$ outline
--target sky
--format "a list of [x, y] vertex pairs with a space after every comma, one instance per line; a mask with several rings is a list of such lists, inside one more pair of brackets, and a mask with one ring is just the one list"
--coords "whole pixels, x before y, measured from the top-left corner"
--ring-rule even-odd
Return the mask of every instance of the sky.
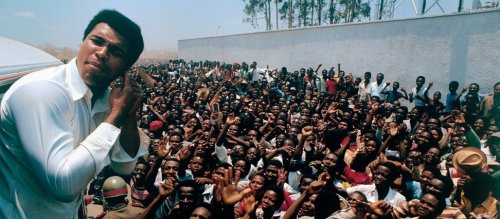
[[[33, 45], [51, 44], [57, 47], [68, 47], [77, 49], [82, 39], [84, 30], [90, 19], [102, 9], [116, 9], [140, 25], [143, 34], [145, 45], [145, 50], [162, 50], [177, 51], [177, 40], [264, 31], [265, 25], [264, 20], [258, 20], [258, 27], [254, 28], [251, 24], [242, 21], [249, 16], [244, 14], [243, 9], [245, 4], [243, 0], [138, 0], [87, 0], [83, 1], [57, 0], [0, 0], [0, 36], [6, 37]], [[413, 2], [418, 4], [418, 0], [397, 0], [394, 18], [416, 17]], [[438, 1], [447, 14], [457, 10], [458, 0], [442, 0]], [[433, 15], [442, 13], [437, 4], [427, 13]], [[470, 8], [473, 0], [464, 0], [464, 8]], [[433, 5], [436, 0], [427, 0], [427, 6]], [[371, 0], [372, 6], [379, 0]], [[282, 24], [283, 28], [287, 24]]]

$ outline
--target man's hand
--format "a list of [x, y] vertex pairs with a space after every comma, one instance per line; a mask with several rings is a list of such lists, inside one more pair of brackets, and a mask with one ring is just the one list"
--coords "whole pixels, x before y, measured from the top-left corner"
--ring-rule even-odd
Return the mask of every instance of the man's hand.
[[163, 140], [162, 143], [158, 148], [157, 150], [158, 156], [162, 158], [162, 159], [166, 159], [170, 154], [171, 148], [167, 148], [165, 143]]
[[246, 188], [240, 192], [239, 190], [238, 192], [237, 186], [240, 176], [240, 172], [236, 171], [234, 178], [233, 175], [233, 169], [234, 168], [230, 167], [226, 170], [224, 170], [224, 176], [222, 177], [218, 177], [217, 175], [216, 179], [217, 187], [221, 189], [221, 194], [222, 200], [225, 205], [233, 205], [241, 200], [253, 191], [249, 188]]
[[313, 135], [313, 128], [310, 126], [304, 126], [306, 127], [302, 128], [302, 132], [301, 130], [302, 136], [304, 138], [306, 138], [312, 135]]
[[175, 191], [178, 184], [174, 178], [170, 177], [169, 177], [160, 184], [159, 193], [160, 196], [167, 196], [171, 194]]
[[382, 200], [374, 202], [370, 206], [370, 210], [371, 208], [372, 213], [378, 216], [385, 216], [389, 214], [392, 210], [392, 209], [391, 205], [386, 202]]
[[124, 83], [122, 88], [119, 84], [111, 90], [110, 99], [109, 98], [110, 108], [110, 114], [105, 121], [118, 127], [120, 127], [124, 121], [127, 117], [131, 116], [135, 117], [135, 114], [142, 104], [143, 90], [135, 81], [131, 80], [129, 73], [124, 73]]

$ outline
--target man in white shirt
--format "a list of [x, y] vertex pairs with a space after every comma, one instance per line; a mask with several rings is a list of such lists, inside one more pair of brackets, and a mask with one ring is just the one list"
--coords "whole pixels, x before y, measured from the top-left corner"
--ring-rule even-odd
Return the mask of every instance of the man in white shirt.
[[[146, 148], [141, 146], [141, 139], [135, 118], [136, 112], [141, 106], [142, 92], [139, 85], [135, 84], [126, 72], [137, 60], [143, 49], [143, 41], [139, 26], [115, 10], [103, 10], [92, 19], [84, 33], [84, 38], [77, 56], [66, 65], [39, 71], [24, 77], [11, 86], [3, 98], [1, 105], [0, 126], [0, 218], [73, 218], [82, 217], [79, 213], [82, 194], [88, 183], [108, 164], [117, 174], [130, 174], [134, 167], [138, 157], [145, 153]], [[108, 86], [119, 77], [123, 78], [123, 86], [118, 84], [111, 90]]]
[[266, 73], [266, 69], [258, 68], [257, 67], [257, 63], [254, 61], [250, 66], [249, 72], [250, 72], [252, 79], [252, 81], [258, 81], [264, 78], [267, 80]]
[[365, 72], [364, 77], [364, 81], [363, 81], [359, 84], [359, 88], [358, 93], [360, 99], [365, 101], [369, 101], [369, 94], [368, 92], [370, 88], [371, 83], [370, 80], [371, 76], [371, 72]]
[[373, 174], [373, 184], [369, 185], [359, 185], [352, 187], [346, 189], [347, 193], [350, 194], [356, 191], [358, 191], [364, 194], [369, 202], [375, 202], [379, 200], [384, 200], [394, 207], [398, 207], [406, 202], [406, 198], [402, 195], [396, 191], [391, 188], [393, 182], [400, 174], [398, 170], [396, 165], [390, 162], [378, 163]]
[[383, 94], [382, 91], [384, 91], [389, 84], [390, 83], [383, 83], [384, 75], [383, 73], [378, 73], [376, 77], [376, 81], [372, 82], [367, 92], [368, 93], [369, 93], [371, 97], [376, 96], [378, 96], [381, 102], [385, 101], [386, 97], [386, 94]]

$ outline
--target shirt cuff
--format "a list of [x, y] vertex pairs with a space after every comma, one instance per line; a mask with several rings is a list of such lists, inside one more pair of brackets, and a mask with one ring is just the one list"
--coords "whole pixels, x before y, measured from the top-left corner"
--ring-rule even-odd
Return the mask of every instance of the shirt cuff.
[[112, 147], [110, 156], [112, 169], [117, 173], [126, 175], [131, 173], [131, 171], [135, 168], [136, 162], [139, 157], [144, 156], [147, 152], [147, 148], [149, 144], [149, 137], [142, 132], [143, 131], [138, 130], [140, 140], [140, 144], [136, 156], [132, 157], [124, 150], [119, 142], [116, 142], [114, 146]]
[[109, 164], [108, 154], [113, 145], [115, 144], [121, 131], [120, 129], [108, 123], [102, 123], [80, 144], [87, 149], [93, 158], [95, 163], [96, 173], [99, 173], [103, 168]]

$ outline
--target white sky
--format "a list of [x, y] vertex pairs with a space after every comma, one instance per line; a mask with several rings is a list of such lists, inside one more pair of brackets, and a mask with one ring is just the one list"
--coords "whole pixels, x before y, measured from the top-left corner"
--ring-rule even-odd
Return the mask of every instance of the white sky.
[[[244, 23], [243, 19], [248, 17], [243, 12], [244, 4], [243, 0], [149, 0], [145, 1], [129, 0], [87, 0], [83, 1], [53, 0], [42, 1], [38, 0], [0, 0], [0, 35], [9, 38], [34, 45], [50, 43], [58, 47], [68, 47], [77, 49], [81, 41], [84, 29], [92, 17], [99, 11], [106, 8], [114, 8], [129, 17], [140, 25], [144, 36], [146, 50], [177, 50], [177, 40], [184, 39], [264, 31], [265, 27], [264, 21], [258, 20], [259, 24], [258, 28], [253, 28], [250, 23]], [[397, 0], [395, 4], [399, 4], [395, 11], [395, 18], [411, 17], [415, 16], [413, 1], [418, 3], [419, 0]], [[443, 0], [438, 1], [446, 13], [456, 12], [458, 5], [458, 0]], [[427, 14], [438, 14], [442, 13], [438, 6], [434, 6]], [[464, 0], [464, 8], [470, 8], [473, 0]], [[432, 5], [436, 0], [427, 0], [427, 6]], [[371, 0], [372, 6], [379, 0]]]

